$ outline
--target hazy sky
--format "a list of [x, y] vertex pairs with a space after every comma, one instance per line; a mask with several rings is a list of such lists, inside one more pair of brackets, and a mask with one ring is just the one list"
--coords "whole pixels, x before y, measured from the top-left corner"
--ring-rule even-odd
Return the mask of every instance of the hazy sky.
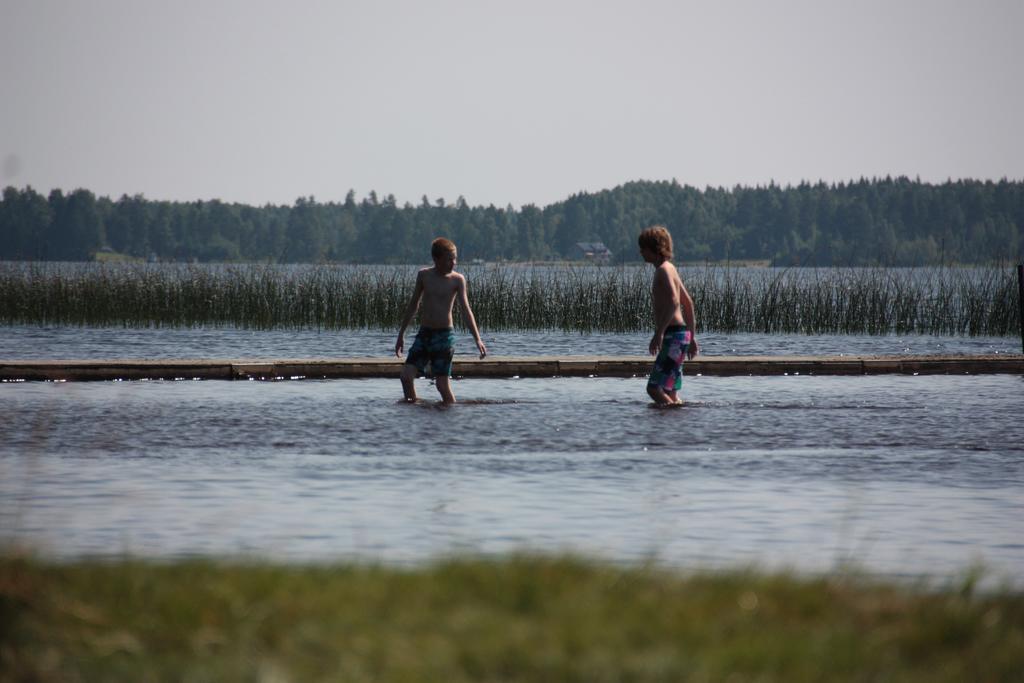
[[82, 187], [110, 197], [139, 193], [153, 199], [291, 203], [299, 196], [341, 201], [348, 190], [394, 194], [399, 202], [464, 196], [471, 205], [547, 204], [579, 191], [596, 191], [636, 179], [671, 180], [700, 187], [843, 180], [892, 174], [939, 182], [951, 178], [1024, 179], [1024, 0], [833, 0], [783, 1], [420, 0], [308, 1], [0, 0], [0, 185], [31, 186], [41, 192]]

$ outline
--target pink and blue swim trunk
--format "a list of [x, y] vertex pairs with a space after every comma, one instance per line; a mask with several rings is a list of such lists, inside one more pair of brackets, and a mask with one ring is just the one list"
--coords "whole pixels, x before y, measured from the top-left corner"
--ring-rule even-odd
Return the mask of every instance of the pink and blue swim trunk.
[[683, 325], [671, 325], [665, 331], [660, 350], [654, 361], [654, 366], [648, 381], [648, 385], [657, 385], [665, 391], [678, 391], [682, 386], [682, 367], [691, 339], [691, 332]]

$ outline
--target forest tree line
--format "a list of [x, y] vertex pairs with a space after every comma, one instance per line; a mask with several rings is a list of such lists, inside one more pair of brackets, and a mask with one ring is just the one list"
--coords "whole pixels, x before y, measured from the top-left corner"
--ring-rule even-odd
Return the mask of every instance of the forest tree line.
[[318, 202], [312, 197], [298, 198], [293, 205], [256, 206], [218, 201], [169, 202], [124, 195], [115, 201], [83, 189], [42, 195], [30, 188], [5, 187], [0, 207], [0, 260], [84, 261], [108, 252], [164, 261], [197, 261], [408, 263], [429, 262], [429, 242], [436, 236], [448, 236], [458, 245], [461, 259], [536, 261], [567, 259], [578, 242], [603, 242], [613, 253], [613, 262], [639, 261], [635, 237], [642, 227], [661, 223], [672, 231], [679, 261], [767, 260], [776, 265], [827, 266], [1006, 262], [1024, 259], [1024, 182], [961, 180], [937, 184], [889, 177], [851, 182], [699, 189], [670, 181], [637, 181], [595, 193], [580, 193], [545, 207], [471, 206], [461, 197], [449, 205], [443, 198], [399, 205], [392, 194], [382, 198], [372, 191], [359, 201], [351, 190], [342, 202]]

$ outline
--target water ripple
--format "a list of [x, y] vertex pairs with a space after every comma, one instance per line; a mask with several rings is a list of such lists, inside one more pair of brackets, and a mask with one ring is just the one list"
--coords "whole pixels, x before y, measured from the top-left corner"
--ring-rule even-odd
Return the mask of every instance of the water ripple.
[[889, 573], [953, 572], [981, 558], [997, 571], [1023, 580], [1024, 443], [1022, 379], [1010, 376], [685, 378], [686, 407], [669, 411], [649, 410], [642, 379], [584, 378], [456, 381], [460, 404], [441, 410], [430, 397], [420, 409], [400, 403], [397, 380], [349, 380], [266, 383], [243, 382], [26, 384], [0, 386], [5, 419], [0, 447], [0, 509], [5, 539], [29, 540], [46, 552], [69, 556], [133, 553], [156, 556], [250, 553], [292, 558], [370, 557], [395, 562], [413, 561], [460, 548], [482, 552], [569, 547], [618, 559], [657, 558], [682, 564], [762, 562], [820, 571], [853, 558], [866, 567]]

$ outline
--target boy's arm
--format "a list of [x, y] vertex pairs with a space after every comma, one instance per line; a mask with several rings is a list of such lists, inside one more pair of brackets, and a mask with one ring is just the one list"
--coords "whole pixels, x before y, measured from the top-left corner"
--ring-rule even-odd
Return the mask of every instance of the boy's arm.
[[395, 356], [400, 358], [404, 347], [404, 332], [415, 314], [423, 294], [423, 274], [421, 270], [417, 275], [415, 287], [404, 315], [399, 330], [395, 347]]
[[466, 322], [473, 336], [479, 352], [481, 359], [485, 357], [487, 353], [486, 347], [480, 336], [475, 319], [468, 300], [467, 284], [465, 278], [460, 276], [458, 283], [458, 300]]
[[688, 359], [691, 359], [698, 354], [698, 345], [695, 336], [695, 311], [693, 301], [681, 279], [681, 300], [682, 314], [687, 328], [690, 332], [690, 343], [687, 352]]

